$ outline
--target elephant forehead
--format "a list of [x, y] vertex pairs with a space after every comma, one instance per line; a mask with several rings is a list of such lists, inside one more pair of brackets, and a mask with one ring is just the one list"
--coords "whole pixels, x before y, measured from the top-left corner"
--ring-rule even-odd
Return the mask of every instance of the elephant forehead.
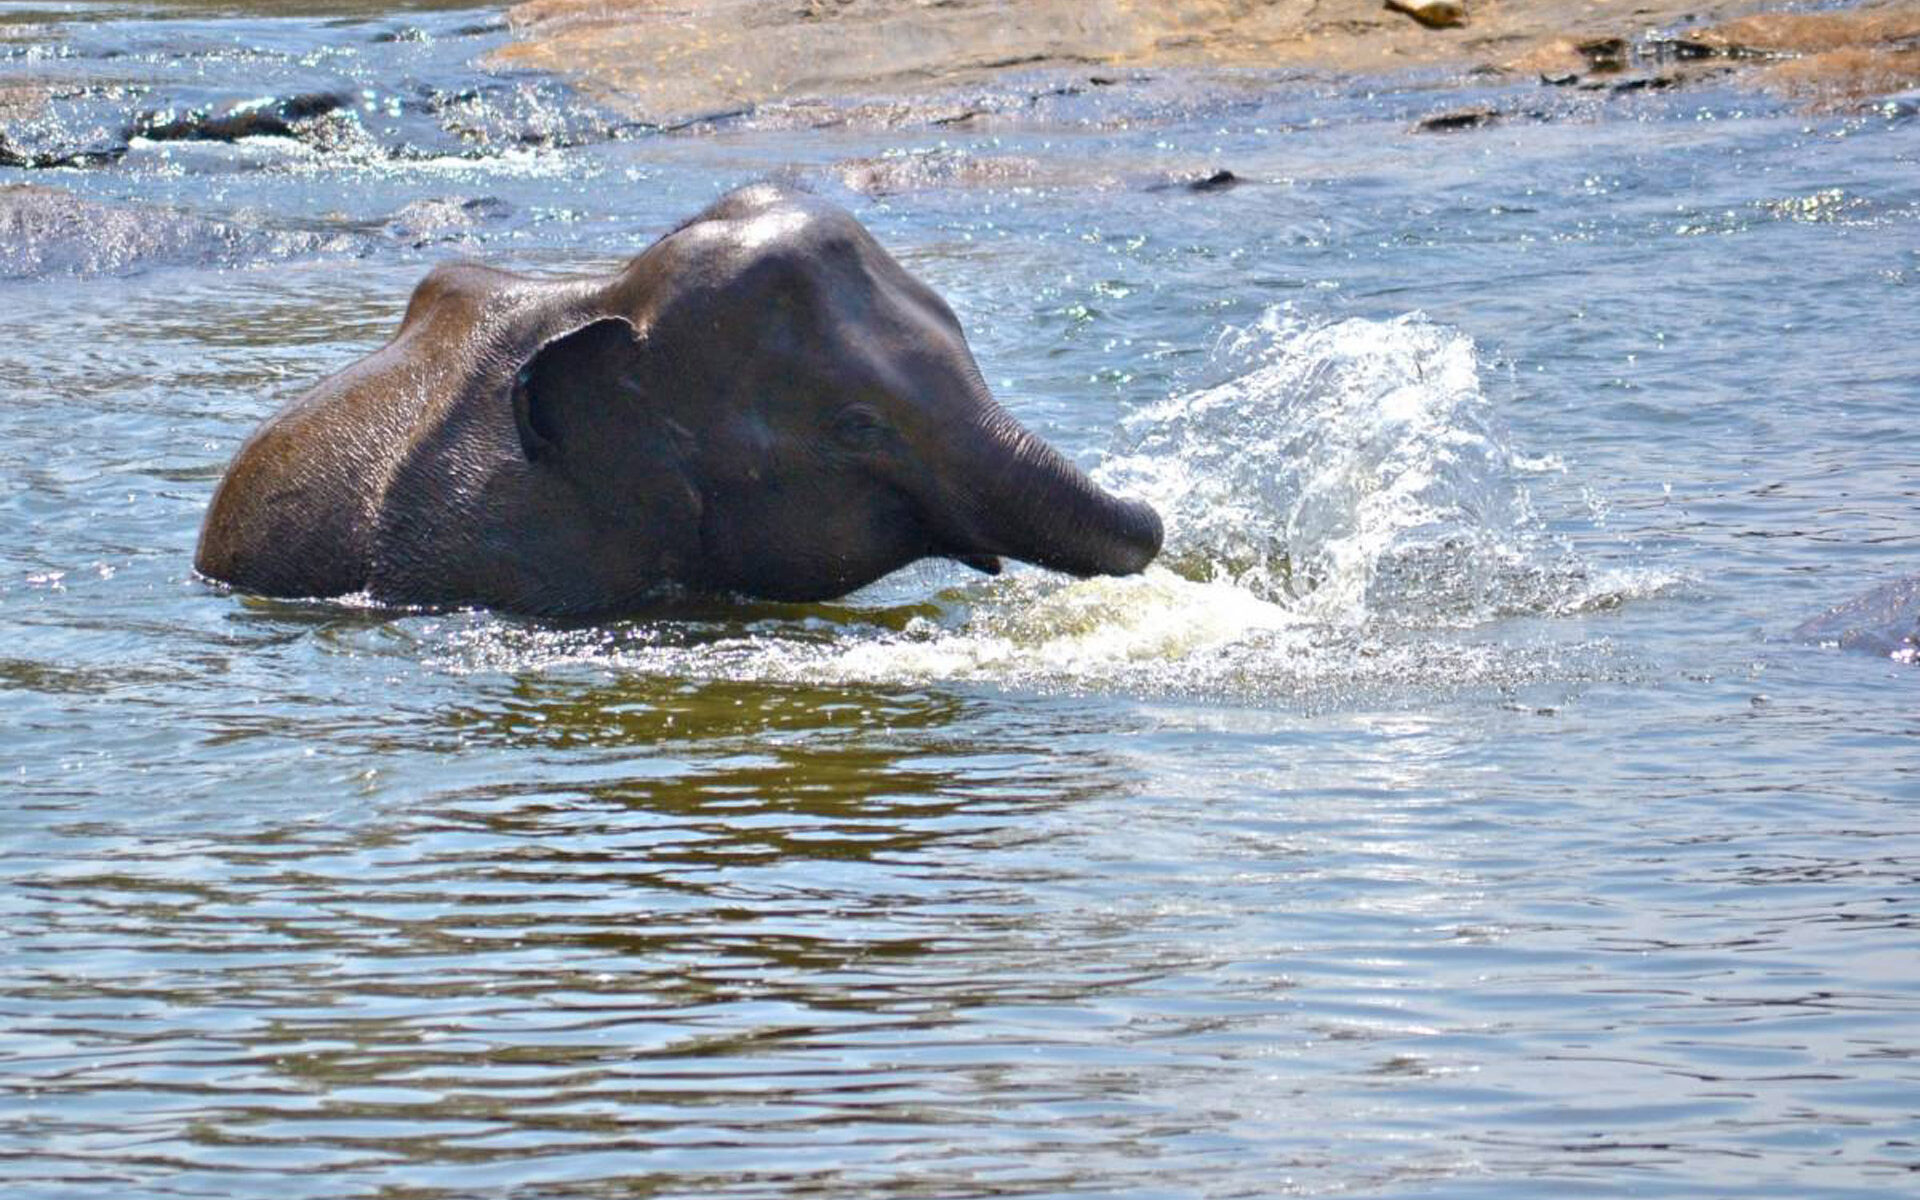
[[873, 279], [899, 273], [899, 268], [851, 215], [835, 206], [817, 202], [784, 202], [762, 205], [725, 217], [696, 222], [670, 236], [662, 245], [666, 261], [656, 264], [681, 281], [703, 287], [760, 286], [831, 280], [842, 283], [861, 277]]
[[745, 219], [731, 223], [731, 239], [743, 253], [753, 254], [765, 251], [776, 253], [806, 241], [809, 227], [820, 224], [818, 216], [796, 207], [779, 207], [767, 210]]
[[876, 336], [895, 343], [906, 336], [948, 347], [963, 340], [957, 321], [943, 301], [888, 254], [851, 213], [827, 200], [761, 185], [729, 195], [659, 241], [627, 265], [607, 302], [642, 330], [685, 321], [698, 328], [734, 328], [772, 334], [771, 321], [801, 322], [821, 337]]

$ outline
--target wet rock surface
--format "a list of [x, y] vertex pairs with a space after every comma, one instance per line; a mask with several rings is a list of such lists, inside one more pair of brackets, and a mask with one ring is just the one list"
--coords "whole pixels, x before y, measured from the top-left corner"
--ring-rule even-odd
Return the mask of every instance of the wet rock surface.
[[1174, 181], [1175, 186], [1190, 192], [1201, 193], [1221, 192], [1237, 186], [1244, 181], [1233, 172], [1225, 169], [1219, 169], [1203, 176]]
[[321, 119], [351, 107], [351, 98], [342, 92], [304, 94], [276, 99], [230, 102], [213, 111], [194, 110], [178, 113], [171, 110], [141, 114], [127, 130], [127, 138], [140, 137], [152, 141], [195, 140], [231, 142], [255, 136], [295, 137]]
[[409, 203], [384, 222], [382, 228], [386, 234], [410, 246], [419, 247], [440, 243], [472, 243], [476, 232], [488, 225], [511, 216], [515, 210], [513, 204], [496, 197], [434, 197]]
[[332, 214], [300, 222], [244, 211], [209, 217], [171, 206], [83, 196], [67, 189], [35, 183], [0, 185], [0, 279], [135, 274], [172, 267], [229, 268], [323, 256], [364, 256], [398, 248], [446, 244], [475, 245], [479, 234], [516, 214], [513, 204], [496, 197], [435, 196], [410, 202], [383, 218], [362, 221]]
[[1761, 85], [1816, 106], [1841, 106], [1878, 96], [1920, 87], [1920, 3], [1892, 3], [1858, 10], [1809, 13], [1765, 13], [1713, 26], [1696, 35], [1699, 46], [1730, 57], [1767, 60], [1754, 76]]
[[144, 94], [143, 88], [116, 83], [52, 85], [31, 77], [0, 83], [0, 166], [32, 170], [102, 166], [118, 161], [127, 151], [122, 114]]
[[1839, 649], [1884, 656], [1908, 664], [1920, 662], [1920, 576], [1909, 576], [1878, 586], [1803, 623], [1793, 633], [1798, 640], [1832, 646]]
[[1508, 71], [1535, 74], [1546, 84], [1619, 92], [1656, 90], [1698, 83], [1730, 74], [1819, 108], [1840, 106], [1920, 86], [1920, 4], [1912, 0], [1866, 0], [1855, 8], [1811, 13], [1762, 12], [1725, 19], [1707, 11], [1651, 33], [1582, 38], [1557, 36], [1504, 63]]
[[636, 126], [585, 99], [561, 79], [488, 69], [475, 61], [508, 37], [503, 23], [474, 23], [471, 14], [416, 13], [411, 20], [341, 25], [323, 50], [282, 49], [267, 24], [224, 41], [208, 36], [203, 25], [188, 25], [171, 38], [164, 23], [36, 25], [33, 44], [0, 42], [0, 168], [40, 170], [111, 165], [132, 154], [168, 153], [164, 148], [246, 144], [275, 139], [298, 144], [314, 154], [367, 162], [455, 157], [479, 158], [519, 148], [585, 144], [637, 132]]
[[1020, 156], [978, 156], [946, 151], [927, 152], [856, 159], [836, 164], [829, 170], [840, 185], [859, 194], [869, 196], [887, 196], [938, 187], [1034, 184], [1058, 178], [1059, 167], [1046, 168], [1035, 158]]
[[1126, 170], [1113, 163], [1045, 160], [1036, 157], [939, 149], [846, 160], [833, 164], [823, 172], [797, 173], [793, 181], [805, 187], [826, 181], [863, 196], [880, 197], [949, 188], [1060, 188], [1200, 194], [1220, 193], [1243, 185], [1248, 181], [1226, 168], [1182, 167]]
[[91, 200], [60, 188], [26, 184], [0, 186], [0, 279], [68, 275], [124, 275], [162, 267], [223, 267], [331, 253], [365, 253], [370, 247], [366, 238], [352, 232], [290, 229], [234, 218], [210, 219], [163, 207]]
[[[39, 180], [61, 188], [9, 193], [7, 275], [122, 273], [175, 263], [226, 265], [380, 248], [483, 247], [539, 223], [590, 226], [597, 207], [532, 204], [482, 178], [446, 179], [448, 173], [579, 170], [644, 179], [654, 149], [799, 129], [844, 132], [844, 156], [778, 168], [803, 183], [874, 198], [957, 189], [1092, 189], [1195, 196], [1235, 192], [1249, 181], [1203, 147], [1167, 147], [1165, 153], [1063, 157], [1045, 150], [1047, 132], [1130, 134], [1202, 120], [1257, 121], [1275, 139], [1295, 129], [1282, 92], [1369, 91], [1368, 76], [1336, 73], [1436, 62], [1496, 64], [1434, 79], [1446, 99], [1380, 114], [1401, 135], [1468, 133], [1516, 121], [1583, 119], [1605, 104], [1660, 104], [1659, 95], [1741, 74], [1786, 96], [1832, 101], [1910, 87], [1920, 39], [1920, 0], [1872, 0], [1846, 12], [1755, 16], [1753, 3], [1641, 12], [1632, 31], [1581, 5], [1521, 2], [1476, 7], [1466, 27], [1433, 31], [1381, 7], [1334, 18], [1316, 7], [1189, 1], [1142, 7], [1115, 3], [1002, 5], [871, 0], [772, 6], [733, 0], [689, 0], [672, 7], [626, 0], [539, 0], [512, 10], [512, 23], [420, 8], [311, 24], [322, 37], [284, 38], [274, 20], [248, 17], [215, 33], [204, 20], [0, 24], [0, 184]], [[326, 171], [385, 181], [346, 211], [315, 212], [301, 181]], [[178, 179], [241, 179], [257, 200], [227, 212]], [[1252, 180], [1275, 182], [1283, 173], [1255, 160]]]
[[1420, 66], [1500, 65], [1555, 58], [1559, 75], [1596, 69], [1574, 46], [1642, 37], [1648, 28], [1686, 27], [1733, 19], [1770, 6], [1753, 0], [1713, 0], [1696, 5], [1650, 0], [1627, 13], [1577, 0], [1511, 0], [1458, 14], [1459, 4], [1406, 0], [1399, 12], [1388, 6], [1240, 3], [1233, 0], [1175, 0], [1143, 6], [1118, 0], [1034, 0], [1014, 6], [983, 0], [836, 0], [832, 3], [763, 4], [753, 0], [691, 0], [668, 6], [649, 0], [529, 0], [509, 12], [516, 40], [496, 53], [496, 62], [562, 72], [637, 118], [662, 126], [803, 99], [951, 88], [1001, 72], [1098, 64], [1101, 75], [1142, 68], [1209, 67], [1377, 72]]
[[1415, 127], [1418, 132], [1433, 133], [1454, 132], [1493, 124], [1501, 119], [1501, 113], [1487, 106], [1447, 111], [1427, 116], [1417, 121]]

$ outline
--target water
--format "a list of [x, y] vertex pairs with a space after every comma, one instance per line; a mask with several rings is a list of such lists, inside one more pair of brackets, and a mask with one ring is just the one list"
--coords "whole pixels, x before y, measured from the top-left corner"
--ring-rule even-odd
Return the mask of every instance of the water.
[[[1315, 77], [1018, 77], [876, 123], [781, 107], [664, 133], [626, 124], [538, 76], [488, 77], [467, 64], [503, 39], [488, 12], [250, 17], [234, 6], [124, 6], [48, 42], [21, 34], [0, 69], [74, 92], [13, 142], [51, 153], [129, 146], [110, 162], [0, 175], [84, 198], [93, 230], [40, 241], [0, 289], [0, 704], [0, 876], [0, 1181], [9, 1196], [1197, 1196], [1892, 1196], [1920, 1171], [1920, 767], [1911, 665], [1791, 636], [1824, 608], [1916, 569], [1911, 437], [1920, 246], [1920, 133], [1911, 99], [1818, 117], [1729, 85], [1622, 97]], [[278, 404], [383, 340], [429, 264], [463, 253], [550, 271], [605, 269], [733, 184], [773, 174], [840, 199], [954, 304], [1002, 401], [1108, 483], [1155, 499], [1170, 526], [1163, 563], [1139, 579], [1072, 582], [1024, 569], [995, 580], [925, 563], [831, 606], [693, 604], [655, 620], [592, 627], [233, 598], [192, 578], [190, 552], [209, 492], [240, 438]], [[358, 97], [289, 135], [203, 143], [121, 139], [127, 114], [332, 91]], [[1419, 135], [1416, 118], [1468, 102], [1517, 114], [1488, 130]], [[1225, 192], [1162, 187], [1222, 166], [1245, 182]], [[930, 125], [941, 104], [986, 115]]]

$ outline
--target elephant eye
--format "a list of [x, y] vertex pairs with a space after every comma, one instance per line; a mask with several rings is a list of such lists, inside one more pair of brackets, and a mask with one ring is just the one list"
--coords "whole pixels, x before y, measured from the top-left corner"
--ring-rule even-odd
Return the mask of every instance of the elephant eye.
[[864, 405], [854, 404], [840, 409], [833, 418], [832, 427], [835, 438], [848, 447], [858, 449], [872, 449], [883, 443], [888, 435], [888, 427], [878, 412]]

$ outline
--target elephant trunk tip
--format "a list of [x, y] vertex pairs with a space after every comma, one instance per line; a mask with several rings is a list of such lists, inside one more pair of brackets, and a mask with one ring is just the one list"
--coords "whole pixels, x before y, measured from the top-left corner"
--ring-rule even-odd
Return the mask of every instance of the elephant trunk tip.
[[1079, 577], [1132, 575], [1142, 572], [1161, 552], [1165, 530], [1159, 513], [1146, 501], [1119, 497], [1103, 488], [1050, 446], [1008, 418], [1003, 418], [1000, 444], [1011, 452], [980, 474], [987, 484], [974, 493], [973, 516], [962, 542], [972, 551], [1009, 557]]
[[1058, 547], [1030, 558], [1039, 564], [1080, 577], [1133, 575], [1142, 572], [1156, 558], [1162, 547], [1164, 535], [1163, 523], [1157, 511], [1146, 502], [1108, 498], [1103, 506], [1097, 534], [1074, 540], [1069, 548]]
[[1107, 562], [1098, 573], [1114, 575], [1128, 575], [1140, 573], [1158, 556], [1164, 542], [1164, 525], [1157, 511], [1150, 505], [1142, 501], [1122, 500], [1120, 506], [1125, 515], [1122, 529], [1114, 540]]

